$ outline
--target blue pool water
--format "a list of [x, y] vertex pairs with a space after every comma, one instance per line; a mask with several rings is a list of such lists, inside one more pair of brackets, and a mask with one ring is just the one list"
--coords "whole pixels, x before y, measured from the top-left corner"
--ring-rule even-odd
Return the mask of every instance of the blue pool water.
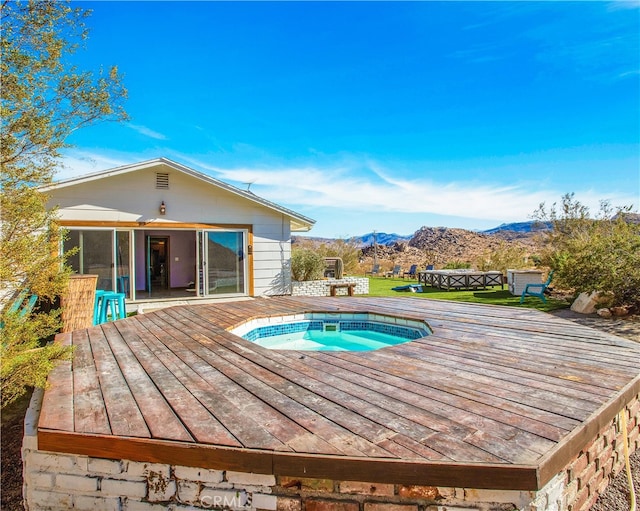
[[339, 321], [329, 322], [321, 320], [317, 321], [302, 321], [258, 327], [246, 333], [242, 337], [266, 348], [281, 350], [343, 351], [368, 351], [396, 345], [425, 336], [428, 332], [422, 329], [368, 321]]

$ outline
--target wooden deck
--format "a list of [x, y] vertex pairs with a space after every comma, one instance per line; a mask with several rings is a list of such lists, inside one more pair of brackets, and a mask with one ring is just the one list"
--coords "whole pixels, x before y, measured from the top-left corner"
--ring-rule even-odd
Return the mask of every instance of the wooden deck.
[[[476, 305], [414, 298], [324, 298], [282, 297], [238, 302], [173, 307], [59, 336], [59, 341], [75, 345], [75, 358], [53, 370], [37, 430], [40, 450], [261, 473], [378, 482], [484, 488], [534, 490], [541, 487], [640, 390], [640, 345], [545, 314], [526, 309]], [[232, 335], [226, 330], [253, 318], [312, 311], [376, 312], [427, 321], [435, 333], [422, 339], [372, 352], [271, 351]]]

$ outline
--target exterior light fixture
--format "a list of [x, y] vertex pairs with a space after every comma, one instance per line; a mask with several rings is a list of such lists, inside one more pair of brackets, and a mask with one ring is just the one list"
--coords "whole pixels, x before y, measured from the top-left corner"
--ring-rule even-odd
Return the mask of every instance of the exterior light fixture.
[[162, 201], [159, 208], [159, 211], [161, 215], [165, 215], [166, 213], [166, 206], [164, 202], [165, 201]]

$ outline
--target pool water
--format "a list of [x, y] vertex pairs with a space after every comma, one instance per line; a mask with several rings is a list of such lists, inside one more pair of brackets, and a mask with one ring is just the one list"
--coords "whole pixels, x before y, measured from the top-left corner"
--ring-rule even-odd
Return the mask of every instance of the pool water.
[[396, 345], [423, 337], [429, 333], [424, 324], [415, 323], [410, 326], [407, 321], [402, 325], [389, 321], [380, 321], [380, 315], [377, 322], [364, 319], [341, 320], [314, 317], [313, 319], [302, 321], [287, 321], [271, 323], [263, 326], [252, 327], [246, 326], [243, 330], [233, 332], [247, 340], [266, 348], [280, 350], [348, 351], [368, 351]]
[[366, 330], [354, 330], [335, 332], [330, 332], [315, 330], [307, 330], [307, 331], [270, 336], [257, 339], [255, 343], [266, 348], [280, 350], [338, 351], [367, 351], [374, 350], [407, 342], [411, 339], [383, 333]]

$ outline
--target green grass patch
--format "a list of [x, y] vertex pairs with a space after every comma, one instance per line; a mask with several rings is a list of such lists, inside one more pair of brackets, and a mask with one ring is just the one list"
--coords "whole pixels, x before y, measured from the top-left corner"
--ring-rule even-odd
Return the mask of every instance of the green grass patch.
[[415, 280], [406, 279], [371, 277], [369, 281], [369, 296], [390, 297], [406, 297], [425, 298], [486, 304], [530, 308], [546, 312], [566, 308], [571, 304], [565, 301], [548, 298], [546, 303], [535, 297], [527, 297], [521, 306], [520, 302], [520, 296], [514, 296], [506, 288], [502, 289], [498, 286], [475, 290], [452, 290], [448, 291], [425, 286], [422, 293], [416, 293], [408, 291], [393, 291], [392, 287], [419, 283]]

